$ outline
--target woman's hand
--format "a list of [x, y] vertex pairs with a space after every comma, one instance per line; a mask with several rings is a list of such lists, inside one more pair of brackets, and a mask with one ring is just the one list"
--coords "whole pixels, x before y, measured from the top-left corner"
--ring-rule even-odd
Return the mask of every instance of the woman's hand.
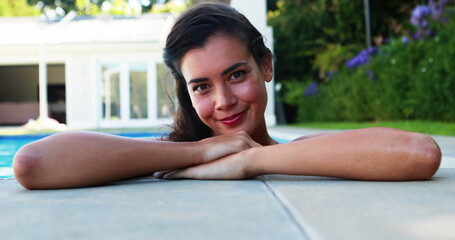
[[232, 154], [236, 153], [255, 147], [262, 146], [256, 142], [244, 131], [240, 131], [232, 134], [221, 135], [219, 136], [207, 138], [199, 141], [204, 152], [202, 156], [202, 163], [205, 163], [213, 161]]
[[[199, 141], [202, 151], [203, 149], [202, 160], [202, 164], [184, 170], [176, 169], [157, 172], [152, 175], [156, 178], [170, 178], [170, 176], [182, 171], [186, 174], [189, 171], [189, 174], [194, 174], [195, 178], [203, 179], [202, 175], [207, 176], [211, 176], [216, 178], [218, 170], [225, 178], [230, 178], [228, 175], [236, 176], [236, 179], [242, 178], [242, 171], [243, 166], [236, 166], [236, 164], [243, 164], [237, 159], [241, 157], [238, 153], [251, 148], [262, 146], [257, 143], [245, 132], [241, 131], [236, 133], [208, 138]], [[227, 173], [226, 171], [232, 171], [231, 173]], [[208, 164], [213, 162], [215, 164]]]
[[199, 179], [215, 179], [219, 180], [224, 179], [243, 179], [253, 177], [255, 176], [249, 171], [248, 164], [250, 159], [250, 155], [248, 150], [246, 150], [241, 152], [233, 154], [211, 162], [180, 170], [168, 171], [160, 176], [165, 179], [180, 179], [184, 178]]

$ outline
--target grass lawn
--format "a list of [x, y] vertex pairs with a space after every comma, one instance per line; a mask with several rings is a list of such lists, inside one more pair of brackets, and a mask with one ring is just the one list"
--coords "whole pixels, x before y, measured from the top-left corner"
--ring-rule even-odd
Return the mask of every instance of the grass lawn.
[[410, 131], [423, 133], [433, 135], [438, 135], [455, 136], [455, 122], [445, 122], [423, 121], [394, 121], [392, 122], [325, 122], [303, 123], [293, 124], [287, 125], [293, 127], [298, 127], [314, 129], [325, 129], [340, 130], [355, 129], [371, 127], [390, 127]]

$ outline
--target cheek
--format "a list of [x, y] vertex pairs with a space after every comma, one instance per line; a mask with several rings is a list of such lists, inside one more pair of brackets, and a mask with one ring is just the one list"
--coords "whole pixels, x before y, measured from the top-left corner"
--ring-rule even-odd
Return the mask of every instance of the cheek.
[[239, 87], [236, 92], [237, 92], [238, 97], [241, 98], [242, 101], [250, 103], [261, 102], [265, 101], [266, 99], [265, 89], [259, 84], [253, 81], [249, 81], [248, 83], [244, 85]]
[[212, 101], [209, 100], [211, 99], [206, 98], [194, 97], [192, 96], [191, 98], [193, 107], [196, 111], [201, 120], [205, 121], [204, 120], [204, 119], [209, 117], [212, 115], [214, 106], [213, 105]]

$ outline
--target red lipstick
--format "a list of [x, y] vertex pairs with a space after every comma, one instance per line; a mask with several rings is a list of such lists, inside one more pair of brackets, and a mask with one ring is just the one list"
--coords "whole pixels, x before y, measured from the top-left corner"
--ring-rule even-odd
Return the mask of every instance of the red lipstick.
[[232, 125], [238, 123], [243, 117], [244, 112], [240, 112], [242, 113], [235, 114], [231, 116], [220, 120], [220, 122], [222, 122], [224, 124], [228, 125]]

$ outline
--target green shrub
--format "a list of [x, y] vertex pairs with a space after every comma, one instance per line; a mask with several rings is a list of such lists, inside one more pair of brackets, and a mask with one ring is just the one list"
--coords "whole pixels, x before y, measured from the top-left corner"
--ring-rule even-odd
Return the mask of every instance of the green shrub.
[[319, 85], [319, 93], [315, 95], [305, 96], [301, 94], [298, 100], [294, 97], [294, 102], [298, 102], [298, 121], [361, 121], [417, 119], [428, 120], [455, 121], [455, 18], [453, 14], [448, 22], [435, 27], [437, 33], [436, 37], [423, 40], [404, 42], [400, 39], [391, 40], [389, 44], [382, 46], [374, 56], [369, 58], [368, 64], [353, 68], [343, 67], [337, 75], [332, 77], [327, 81]]
[[[302, 104], [301, 93], [296, 92], [314, 82], [325, 82], [328, 78], [327, 73], [339, 72], [347, 59], [348, 59], [365, 45], [364, 5], [363, 1], [341, 0], [320, 0], [314, 1], [292, 0], [268, 0], [268, 5], [276, 5], [269, 13], [268, 20], [274, 31], [275, 76], [276, 82], [286, 86], [278, 93], [288, 100], [285, 105], [287, 119], [294, 119], [296, 114], [293, 109]], [[406, 22], [409, 22], [409, 14], [412, 7], [423, 2], [420, 0], [405, 0], [401, 1], [370, 1], [371, 28], [372, 36], [375, 44], [382, 44], [383, 40], [402, 34]], [[303, 111], [302, 115], [306, 118], [313, 118], [316, 116], [307, 116]], [[317, 98], [312, 95], [311, 99]], [[285, 87], [291, 85], [295, 87]]]

